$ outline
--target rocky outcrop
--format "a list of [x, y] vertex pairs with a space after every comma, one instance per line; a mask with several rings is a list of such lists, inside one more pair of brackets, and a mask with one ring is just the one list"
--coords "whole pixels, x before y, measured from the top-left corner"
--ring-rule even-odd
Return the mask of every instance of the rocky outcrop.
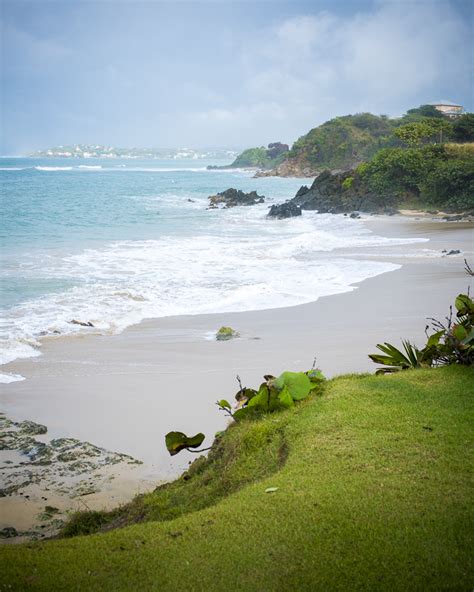
[[[71, 438], [49, 438], [46, 426], [29, 420], [13, 421], [0, 412], [0, 450], [3, 454], [2, 481], [0, 488], [0, 498], [8, 498], [11, 503], [20, 503], [32, 517], [28, 531], [19, 531], [17, 524], [7, 524], [0, 532], [0, 538], [41, 538], [56, 534], [66, 518], [66, 509], [72, 509], [77, 503], [77, 498], [97, 493], [105, 489], [110, 489], [110, 482], [126, 470], [131, 470], [141, 462], [128, 455], [110, 451], [90, 443]], [[59, 503], [61, 510], [50, 505], [43, 506], [45, 502]], [[44, 507], [44, 512], [38, 513], [40, 507]]]
[[310, 187], [302, 186], [296, 195], [291, 201], [305, 210], [316, 210], [320, 213], [329, 213], [374, 212], [382, 213], [393, 206], [389, 198], [382, 198], [369, 192], [356, 176], [352, 176], [351, 172], [339, 172], [335, 173], [325, 170], [316, 178]]
[[254, 177], [267, 177], [271, 176], [288, 177], [292, 177], [313, 178], [319, 172], [305, 164], [302, 164], [294, 159], [286, 159], [276, 167], [269, 170], [265, 170], [257, 171]]
[[291, 201], [289, 201], [282, 204], [278, 204], [272, 205], [269, 211], [268, 216], [274, 218], [281, 219], [298, 216], [302, 216], [301, 207]]
[[213, 196], [209, 196], [209, 209], [213, 209], [221, 207], [224, 208], [229, 208], [237, 206], [250, 206], [265, 202], [265, 197], [258, 195], [256, 191], [248, 193], [232, 188], [230, 188]]
[[355, 218], [362, 212], [390, 214], [396, 213], [391, 198], [377, 196], [368, 191], [366, 187], [357, 175], [350, 171], [342, 172], [333, 172], [326, 170], [317, 176], [310, 187], [303, 185], [292, 199], [285, 203], [273, 206], [268, 215], [282, 218], [300, 215], [302, 210], [315, 210], [319, 213], [348, 214]]

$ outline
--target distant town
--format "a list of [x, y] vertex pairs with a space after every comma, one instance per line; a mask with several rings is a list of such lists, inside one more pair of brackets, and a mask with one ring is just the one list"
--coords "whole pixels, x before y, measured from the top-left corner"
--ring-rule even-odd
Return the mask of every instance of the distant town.
[[178, 149], [160, 149], [138, 148], [119, 148], [110, 146], [78, 144], [72, 145], [58, 146], [37, 151], [28, 155], [29, 157], [75, 158], [120, 158], [143, 159], [198, 159], [235, 158], [239, 152], [234, 149], [223, 148], [215, 149], [190, 149], [186, 148]]

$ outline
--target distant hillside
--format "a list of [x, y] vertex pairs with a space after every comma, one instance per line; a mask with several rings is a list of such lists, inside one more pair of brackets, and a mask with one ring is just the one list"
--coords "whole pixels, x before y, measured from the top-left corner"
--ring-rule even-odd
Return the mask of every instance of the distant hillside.
[[289, 145], [278, 142], [274, 142], [269, 144], [267, 148], [263, 147], [250, 148], [243, 151], [230, 165], [222, 166], [208, 166], [208, 169], [247, 168], [257, 168], [263, 170], [267, 170], [274, 169], [284, 161], [289, 151]]
[[392, 138], [393, 122], [386, 117], [365, 113], [334, 118], [318, 127], [314, 128], [296, 141], [287, 156], [288, 163], [302, 170], [307, 169], [313, 172], [326, 168], [335, 169], [349, 169], [370, 158], [380, 149], [394, 143]]

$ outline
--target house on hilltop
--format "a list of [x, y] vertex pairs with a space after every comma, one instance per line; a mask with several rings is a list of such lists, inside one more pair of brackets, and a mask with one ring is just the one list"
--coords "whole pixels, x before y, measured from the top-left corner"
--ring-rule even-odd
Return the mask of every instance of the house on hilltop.
[[462, 105], [459, 105], [449, 101], [440, 101], [435, 103], [430, 103], [432, 106], [445, 115], [451, 118], [455, 118], [462, 115], [464, 110]]

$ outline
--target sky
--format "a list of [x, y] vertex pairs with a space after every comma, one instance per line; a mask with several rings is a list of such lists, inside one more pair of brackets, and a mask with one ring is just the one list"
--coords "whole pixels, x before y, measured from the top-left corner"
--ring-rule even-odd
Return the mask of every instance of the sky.
[[192, 0], [1, 0], [1, 107], [0, 154], [15, 155], [53, 146], [79, 143], [134, 147], [244, 147], [265, 145], [276, 140], [290, 144], [310, 129], [335, 116], [362, 111], [397, 116], [418, 105], [446, 99], [463, 105], [469, 111], [474, 111], [473, 66], [474, 0]]

